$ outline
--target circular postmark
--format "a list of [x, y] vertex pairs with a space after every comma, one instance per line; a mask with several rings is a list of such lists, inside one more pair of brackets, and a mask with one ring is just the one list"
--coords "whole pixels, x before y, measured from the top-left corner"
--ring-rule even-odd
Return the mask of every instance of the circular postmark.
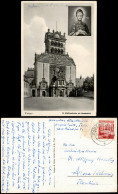
[[108, 132], [106, 137], [103, 136], [101, 139], [99, 136], [99, 131], [101, 124], [102, 123], [97, 123], [92, 127], [91, 132], [91, 137], [93, 141], [97, 144], [101, 146], [104, 146], [110, 144], [113, 140], [114, 139], [110, 137], [112, 137], [112, 134], [110, 130], [109, 129], [109, 134]]

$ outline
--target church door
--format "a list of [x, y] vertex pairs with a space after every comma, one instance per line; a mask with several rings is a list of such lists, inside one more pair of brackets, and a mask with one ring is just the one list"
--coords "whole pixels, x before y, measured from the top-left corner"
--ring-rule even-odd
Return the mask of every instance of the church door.
[[32, 96], [35, 97], [35, 90], [32, 90]]
[[42, 91], [42, 96], [45, 97], [45, 91]]
[[64, 95], [62, 89], [60, 92], [60, 97], [63, 97]]

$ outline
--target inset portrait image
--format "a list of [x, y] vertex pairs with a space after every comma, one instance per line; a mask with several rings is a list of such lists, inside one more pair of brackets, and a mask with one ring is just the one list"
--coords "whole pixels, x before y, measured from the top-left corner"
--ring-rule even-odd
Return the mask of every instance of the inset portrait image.
[[68, 9], [68, 35], [71, 36], [91, 36], [91, 6], [69, 6]]

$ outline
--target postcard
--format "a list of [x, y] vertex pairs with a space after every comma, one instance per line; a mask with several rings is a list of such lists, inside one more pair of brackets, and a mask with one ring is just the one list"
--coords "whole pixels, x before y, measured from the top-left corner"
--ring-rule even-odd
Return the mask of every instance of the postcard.
[[21, 115], [24, 116], [95, 116], [97, 111], [96, 107], [97, 99], [97, 1], [26, 1], [22, 1], [21, 4]]
[[1, 193], [32, 193], [75, 192], [79, 193], [82, 192], [117, 192], [117, 118], [78, 118], [73, 118], [2, 118], [1, 121]]

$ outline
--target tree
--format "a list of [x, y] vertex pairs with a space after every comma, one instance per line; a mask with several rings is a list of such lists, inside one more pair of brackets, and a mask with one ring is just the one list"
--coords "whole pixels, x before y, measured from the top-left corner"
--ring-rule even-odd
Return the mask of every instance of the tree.
[[86, 91], [94, 91], [94, 75], [91, 77], [87, 77], [84, 82], [83, 85], [83, 89]]
[[75, 97], [76, 95], [76, 89], [74, 87], [70, 93], [69, 92], [69, 97]]
[[83, 96], [83, 88], [82, 87], [78, 87], [77, 90], [77, 96], [79, 97]]

